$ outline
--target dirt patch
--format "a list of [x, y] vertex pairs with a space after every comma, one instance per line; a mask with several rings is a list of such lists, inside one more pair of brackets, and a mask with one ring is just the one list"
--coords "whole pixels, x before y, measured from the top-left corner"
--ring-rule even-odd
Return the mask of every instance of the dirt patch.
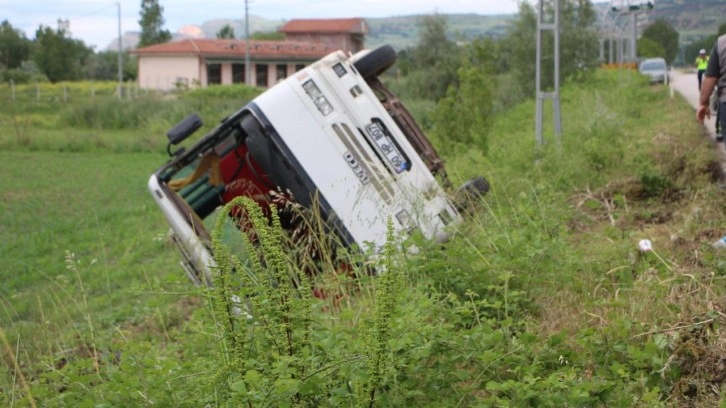
[[691, 327], [678, 331], [678, 340], [673, 348], [673, 353], [669, 359], [669, 364], [675, 364], [681, 369], [680, 377], [671, 389], [671, 398], [677, 402], [679, 406], [705, 406], [710, 403], [718, 404], [720, 391], [726, 383], [726, 339], [723, 332], [719, 329], [726, 321], [726, 315], [715, 315], [715, 317], [701, 317], [702, 321], [696, 323]]
[[650, 211], [652, 210], [645, 211], [641, 211], [634, 214], [633, 219], [635, 223], [640, 224], [653, 224], [657, 225], [670, 223], [674, 219], [674, 215], [670, 210], [666, 209], [660, 209], [662, 210]]
[[193, 310], [200, 306], [202, 301], [202, 297], [192, 296], [183, 297], [170, 308], [170, 313], [164, 316], [157, 314], [146, 315], [140, 322], [131, 323], [124, 327], [124, 331], [129, 333], [132, 336], [141, 336], [164, 337], [168, 336], [168, 331], [172, 329], [180, 326], [185, 322], [189, 321]]
[[721, 163], [717, 161], [712, 161], [708, 163], [704, 169], [703, 168], [703, 173], [708, 175], [710, 181], [716, 183], [724, 180], [724, 171], [723, 167]]
[[699, 232], [692, 239], [688, 239], [678, 236], [672, 238], [670, 242], [670, 247], [671, 253], [678, 254], [682, 254], [683, 258], [679, 261], [683, 267], [701, 268], [706, 266], [701, 251], [705, 242], [710, 244], [722, 236], [720, 231], [713, 229], [707, 229]]
[[714, 241], [722, 236], [722, 234], [720, 230], [712, 229], [704, 229], [706, 230], [702, 230], [696, 235], [695, 240], [698, 241]]
[[33, 195], [33, 193], [29, 191], [25, 190], [9, 190], [4, 192], [0, 198], [0, 201], [7, 203], [25, 201], [30, 200]]
[[[640, 229], [649, 224], [661, 225], [671, 223], [675, 217], [672, 204], [683, 198], [683, 192], [667, 179], [656, 177], [641, 177], [641, 179], [633, 178], [612, 182], [597, 190], [592, 190], [588, 187], [574, 195], [570, 201], [577, 210], [592, 222], [608, 222], [613, 226], [626, 229]], [[569, 225], [572, 231], [581, 231], [586, 229], [582, 222], [573, 222]], [[647, 205], [641, 204], [647, 201]]]

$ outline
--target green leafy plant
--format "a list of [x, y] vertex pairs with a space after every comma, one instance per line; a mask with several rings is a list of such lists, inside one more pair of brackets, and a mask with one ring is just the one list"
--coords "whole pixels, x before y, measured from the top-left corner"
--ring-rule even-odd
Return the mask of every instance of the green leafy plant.
[[[227, 204], [222, 213], [230, 213], [234, 207], [240, 209], [244, 220], [237, 221], [248, 230], [241, 233], [249, 258], [243, 259], [232, 253], [222, 240], [225, 217], [218, 217], [213, 234], [213, 245], [216, 263], [215, 286], [211, 297], [215, 319], [224, 339], [222, 351], [223, 363], [215, 381], [216, 387], [226, 383], [222, 390], [229, 400], [243, 402], [247, 405], [317, 406], [330, 397], [349, 401], [355, 395], [352, 391], [358, 388], [360, 405], [373, 406], [383, 380], [383, 372], [389, 359], [390, 321], [397, 299], [398, 283], [393, 234], [389, 232], [388, 243], [382, 257], [381, 269], [385, 271], [378, 279], [374, 319], [366, 338], [364, 351], [356, 351], [358, 346], [350, 339], [346, 348], [344, 338], [331, 350], [319, 344], [332, 330], [312, 318], [314, 306], [312, 281], [295, 263], [290, 261], [283, 230], [276, 211], [272, 211], [269, 221], [255, 202], [243, 196]], [[340, 366], [366, 359], [368, 368], [362, 384], [354, 378], [343, 379], [333, 374]], [[346, 381], [342, 393], [338, 381]]]

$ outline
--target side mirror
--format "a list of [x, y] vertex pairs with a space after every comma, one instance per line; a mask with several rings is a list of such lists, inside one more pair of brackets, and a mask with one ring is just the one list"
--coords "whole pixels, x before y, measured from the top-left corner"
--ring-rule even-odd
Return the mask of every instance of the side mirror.
[[170, 145], [177, 145], [191, 135], [203, 125], [202, 119], [195, 113], [194, 113], [181, 121], [171, 129], [167, 133]]

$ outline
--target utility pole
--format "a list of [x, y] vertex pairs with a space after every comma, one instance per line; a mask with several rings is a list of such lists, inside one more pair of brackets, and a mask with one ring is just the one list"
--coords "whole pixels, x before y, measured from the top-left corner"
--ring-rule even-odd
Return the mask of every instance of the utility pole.
[[245, 49], [245, 84], [250, 86], [251, 79], [250, 58], [250, 45], [249, 22], [249, 13], [248, 0], [245, 0], [245, 36], [246, 40]]
[[118, 83], [117, 90], [119, 99], [122, 99], [122, 94], [121, 96], [123, 80], [122, 69], [122, 46], [121, 13], [121, 6], [120, 1], [117, 3], [118, 31]]
[[614, 28], [615, 24], [614, 19], [611, 17], [609, 8], [603, 11], [599, 17], [600, 25], [600, 59], [603, 64], [610, 64], [614, 63]]
[[[559, 141], [562, 132], [561, 127], [560, 100], [559, 96], [560, 80], [560, 65], [559, 6], [560, 0], [554, 0], [554, 11], [553, 22], [546, 23], [544, 20], [545, 15], [544, 10], [544, 0], [539, 0], [536, 49], [537, 58], [536, 67], [536, 140], [539, 145], [543, 144], [542, 126], [544, 100], [549, 99], [553, 101], [555, 133]], [[547, 30], [552, 31], [554, 36], [554, 87], [553, 92], [543, 92], [542, 87], [542, 33]]]
[[633, 11], [631, 14], [631, 54], [631, 61], [636, 61], [637, 57], [637, 41], [638, 37], [637, 16], [637, 11]]

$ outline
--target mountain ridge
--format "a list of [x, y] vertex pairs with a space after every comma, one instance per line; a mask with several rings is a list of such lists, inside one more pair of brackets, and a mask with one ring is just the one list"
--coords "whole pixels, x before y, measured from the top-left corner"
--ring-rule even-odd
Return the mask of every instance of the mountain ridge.
[[[667, 20], [680, 34], [681, 47], [716, 33], [720, 24], [726, 21], [720, 17], [726, 15], [726, 0], [658, 0], [653, 10], [644, 9], [638, 12], [640, 29], [659, 19]], [[414, 46], [418, 40], [418, 29], [420, 18], [430, 14], [413, 14], [374, 18], [362, 17], [368, 22], [370, 32], [366, 39], [366, 46], [373, 48], [386, 42], [398, 49]], [[474, 13], [466, 14], [442, 14], [447, 18], [449, 27], [448, 34], [454, 39], [466, 41], [476, 37], [490, 37], [499, 38], [505, 35], [508, 25], [518, 16], [514, 14], [482, 15]], [[244, 19], [227, 19], [221, 18], [183, 26], [173, 34], [173, 39], [192, 38], [215, 38], [217, 32], [229, 23], [238, 38], [244, 38], [245, 28]], [[255, 15], [249, 15], [250, 33], [275, 31], [289, 20], [268, 19]], [[138, 32], [127, 32], [122, 39], [123, 49], [134, 48], [138, 42]], [[601, 15], [610, 9], [612, 2], [598, 2], [593, 4], [598, 14]], [[118, 47], [118, 40], [114, 39], [105, 49], [115, 51]]]
[[[370, 18], [363, 17], [368, 23], [370, 31], [366, 38], [366, 46], [373, 48], [384, 43], [389, 43], [399, 50], [416, 44], [418, 37], [418, 22], [425, 14]], [[514, 19], [517, 15], [483, 15], [472, 13], [465, 14], [446, 14], [449, 24], [449, 35], [469, 39], [479, 36], [486, 36], [499, 37], [504, 35], [508, 22]], [[200, 24], [190, 24], [183, 26], [173, 34], [173, 39], [196, 38], [216, 38], [216, 34], [226, 25], [230, 25], [237, 38], [244, 38], [245, 32], [244, 19], [213, 19], [206, 20]], [[289, 20], [271, 20], [258, 16], [250, 15], [250, 33], [276, 31]], [[128, 31], [122, 37], [122, 45], [124, 49], [135, 48], [138, 41], [139, 32]], [[104, 49], [112, 51], [118, 49], [118, 39], [114, 39]]]

